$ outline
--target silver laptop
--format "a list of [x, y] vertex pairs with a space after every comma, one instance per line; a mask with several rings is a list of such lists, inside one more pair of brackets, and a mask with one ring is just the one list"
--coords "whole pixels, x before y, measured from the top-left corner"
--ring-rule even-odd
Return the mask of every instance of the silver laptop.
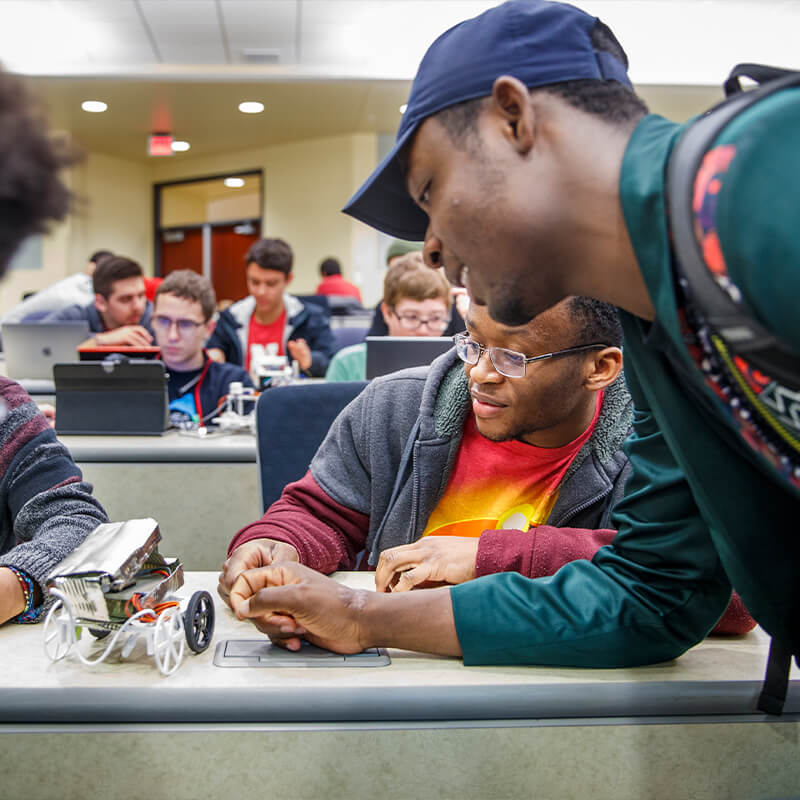
[[87, 320], [72, 320], [47, 323], [40, 322], [3, 324], [1, 329], [5, 370], [7, 376], [18, 380], [22, 379], [53, 380], [53, 364], [60, 362], [73, 362], [78, 360], [77, 348], [79, 344], [89, 338], [89, 325]]

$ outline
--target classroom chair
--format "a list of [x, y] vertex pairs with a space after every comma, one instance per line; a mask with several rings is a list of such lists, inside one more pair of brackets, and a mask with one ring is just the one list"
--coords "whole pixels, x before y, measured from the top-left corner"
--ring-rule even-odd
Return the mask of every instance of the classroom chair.
[[286, 484], [302, 478], [335, 417], [367, 385], [366, 381], [302, 384], [270, 388], [260, 395], [256, 409], [256, 426], [257, 454], [262, 506], [264, 511], [278, 498]]
[[342, 327], [332, 328], [335, 345], [335, 352], [337, 352], [345, 347], [364, 342], [366, 338], [367, 330], [365, 325], [360, 327]]

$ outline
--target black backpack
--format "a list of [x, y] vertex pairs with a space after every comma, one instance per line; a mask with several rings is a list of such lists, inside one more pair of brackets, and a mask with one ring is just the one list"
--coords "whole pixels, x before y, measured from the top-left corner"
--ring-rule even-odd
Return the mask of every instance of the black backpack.
[[[742, 386], [741, 375], [737, 375], [737, 356], [769, 380], [769, 404], [745, 391], [736, 401], [749, 402], [748, 410], [787, 457], [800, 466], [800, 428], [795, 421], [800, 418], [800, 357], [759, 323], [737, 292], [727, 291], [714, 276], [697, 239], [692, 201], [696, 177], [706, 155], [723, 129], [738, 115], [764, 99], [784, 89], [800, 86], [800, 72], [753, 64], [740, 64], [734, 67], [724, 85], [726, 99], [695, 120], [676, 143], [667, 167], [667, 202], [677, 280], [687, 303], [687, 313], [695, 328], [701, 328], [708, 356], [718, 372], [727, 373], [728, 387]], [[757, 708], [768, 713], [781, 713], [787, 691], [792, 649], [772, 639], [767, 672]], [[743, 75], [759, 83], [756, 89], [743, 91], [739, 79]]]

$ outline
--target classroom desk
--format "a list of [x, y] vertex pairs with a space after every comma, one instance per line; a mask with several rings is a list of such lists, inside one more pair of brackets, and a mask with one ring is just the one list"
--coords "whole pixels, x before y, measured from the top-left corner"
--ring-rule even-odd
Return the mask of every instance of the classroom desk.
[[199, 438], [171, 430], [160, 436], [59, 436], [60, 440], [67, 446], [112, 520], [152, 517], [158, 520], [163, 539], [160, 549], [163, 554], [179, 556], [188, 570], [218, 570], [225, 557], [228, 541], [238, 529], [261, 516], [255, 437], [248, 433], [223, 434]]
[[[710, 639], [674, 662], [632, 669], [602, 670], [507, 667], [464, 667], [460, 660], [390, 650], [391, 666], [363, 668], [216, 668], [212, 662], [216, 644], [226, 638], [258, 638], [250, 623], [238, 622], [219, 600], [217, 628], [211, 647], [202, 656], [189, 655], [176, 673], [164, 679], [139, 645], [130, 660], [87, 668], [69, 656], [52, 664], [43, 653], [41, 626], [6, 626], [0, 630], [3, 669], [0, 690], [0, 769], [4, 797], [71, 797], [101, 796], [181, 799], [198, 797], [407, 798], [591, 797], [596, 798], [778, 798], [796, 794], [800, 784], [800, 681], [795, 671], [784, 717], [768, 718], [752, 710], [763, 670], [768, 640], [760, 630], [736, 639]], [[216, 573], [189, 573], [184, 593], [216, 586]], [[346, 572], [336, 578], [368, 588], [373, 576]]]

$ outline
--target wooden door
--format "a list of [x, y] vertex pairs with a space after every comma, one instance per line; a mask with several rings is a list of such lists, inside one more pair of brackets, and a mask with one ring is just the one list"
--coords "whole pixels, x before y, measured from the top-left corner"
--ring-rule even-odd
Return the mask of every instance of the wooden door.
[[213, 225], [211, 232], [211, 277], [218, 301], [223, 300], [237, 301], [247, 295], [245, 268], [245, 257], [249, 249], [260, 237], [260, 223], [256, 221], [248, 224]]
[[161, 277], [165, 276], [174, 271], [184, 269], [188, 269], [202, 274], [202, 228], [188, 228], [181, 231], [172, 230], [160, 232], [161, 244]]

